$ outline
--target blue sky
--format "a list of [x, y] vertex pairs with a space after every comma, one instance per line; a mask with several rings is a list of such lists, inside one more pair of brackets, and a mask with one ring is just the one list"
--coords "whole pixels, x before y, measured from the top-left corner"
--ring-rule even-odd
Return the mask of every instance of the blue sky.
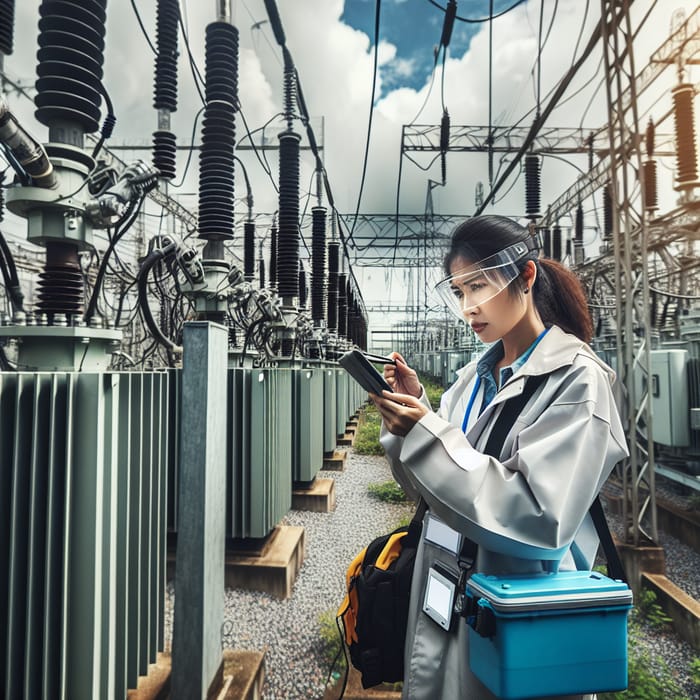
[[[396, 46], [396, 57], [381, 67], [383, 93], [399, 87], [407, 87], [418, 90], [424, 85], [431, 73], [434, 61], [434, 48], [439, 44], [443, 25], [444, 12], [427, 0], [385, 0], [381, 3], [380, 18], [380, 42], [385, 41]], [[366, 33], [374, 42], [376, 0], [346, 0], [341, 20], [352, 27]], [[461, 56], [468, 48], [471, 40], [484, 25], [477, 23], [469, 23], [456, 19], [448, 51], [448, 56]], [[470, 19], [481, 19], [489, 16], [489, 0], [472, 0], [458, 3], [457, 16]], [[494, 15], [513, 6], [517, 0], [494, 0]], [[445, 8], [448, 0], [439, 0], [438, 4]]]

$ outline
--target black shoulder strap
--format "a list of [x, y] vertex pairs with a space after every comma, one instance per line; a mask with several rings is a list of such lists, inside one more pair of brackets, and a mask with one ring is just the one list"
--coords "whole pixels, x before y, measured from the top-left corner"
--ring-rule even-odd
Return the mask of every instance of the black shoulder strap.
[[545, 380], [547, 374], [529, 376], [521, 394], [511, 398], [504, 402], [500, 413], [491, 431], [485, 448], [483, 452], [491, 456], [498, 458], [503, 444], [507, 435], [526, 404], [536, 390]]
[[589, 511], [593, 520], [599, 539], [604, 551], [606, 559], [608, 576], [613, 579], [618, 579], [627, 583], [626, 573], [608, 526], [599, 495], [597, 495]]

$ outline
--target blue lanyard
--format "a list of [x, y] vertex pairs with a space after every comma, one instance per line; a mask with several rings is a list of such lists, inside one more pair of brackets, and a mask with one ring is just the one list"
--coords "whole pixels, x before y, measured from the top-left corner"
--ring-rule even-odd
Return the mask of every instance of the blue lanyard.
[[481, 383], [481, 376], [477, 375], [474, 387], [466, 409], [463, 421], [462, 428], [462, 432], [466, 433], [467, 426], [469, 417], [477, 394], [479, 390]]

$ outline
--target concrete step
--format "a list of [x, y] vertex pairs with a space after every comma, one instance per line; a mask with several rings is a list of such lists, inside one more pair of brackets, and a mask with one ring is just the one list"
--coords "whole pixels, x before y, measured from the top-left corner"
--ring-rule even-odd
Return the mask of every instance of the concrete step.
[[250, 541], [246, 541], [246, 550], [227, 548], [225, 563], [225, 586], [233, 588], [263, 591], [282, 599], [288, 598], [291, 594], [293, 586], [304, 558], [304, 528], [300, 526], [277, 526], [265, 540], [256, 544], [255, 549], [249, 549]]
[[292, 509], [314, 512], [332, 512], [335, 508], [335, 480], [330, 478], [316, 478], [309, 484], [295, 484], [292, 491]]
[[338, 471], [342, 471], [344, 470], [347, 457], [347, 451], [337, 451], [328, 455], [324, 455], [324, 458], [322, 470]]

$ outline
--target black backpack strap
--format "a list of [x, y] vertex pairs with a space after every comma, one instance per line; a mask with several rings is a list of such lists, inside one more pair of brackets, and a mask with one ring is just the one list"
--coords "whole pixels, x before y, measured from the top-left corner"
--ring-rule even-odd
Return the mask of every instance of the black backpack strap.
[[484, 453], [497, 458], [507, 435], [526, 404], [540, 385], [545, 381], [548, 375], [547, 374], [529, 376], [526, 380], [522, 393], [505, 401], [498, 417], [489, 435], [486, 446], [483, 451]]
[[608, 576], [613, 579], [617, 579], [626, 583], [627, 579], [625, 569], [611, 535], [599, 495], [597, 495], [589, 511], [593, 520], [599, 539], [604, 551], [607, 563]]

